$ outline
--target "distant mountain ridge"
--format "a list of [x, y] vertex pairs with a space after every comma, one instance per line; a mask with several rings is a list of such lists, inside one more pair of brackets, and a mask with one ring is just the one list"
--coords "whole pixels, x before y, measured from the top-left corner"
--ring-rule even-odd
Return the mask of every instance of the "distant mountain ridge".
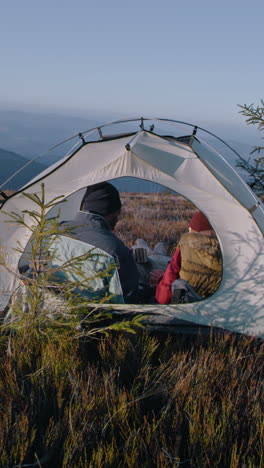
[[52, 114], [41, 114], [18, 111], [8, 111], [0, 110], [0, 147], [20, 154], [28, 158], [32, 158], [38, 154], [46, 151], [54, 145], [81, 132], [98, 125], [98, 121], [91, 119]]
[[[5, 150], [0, 147], [0, 162], [1, 166], [0, 175], [0, 187], [5, 182], [20, 169], [27, 164], [29, 160], [21, 155], [14, 152]], [[8, 182], [3, 186], [2, 190], [16, 190], [24, 185], [39, 173], [45, 169], [45, 166], [37, 162], [33, 162], [27, 166], [27, 167]]]
[[[79, 117], [67, 115], [59, 115], [52, 113], [47, 114], [9, 110], [0, 110], [0, 147], [9, 151], [13, 151], [26, 157], [31, 158], [38, 154], [48, 150], [52, 146], [83, 131], [88, 130], [109, 121], [109, 116], [103, 115], [99, 118], [83, 117]], [[252, 148], [253, 145], [259, 143], [251, 138], [250, 133], [248, 133], [249, 140], [245, 140], [244, 131], [226, 127], [215, 129], [214, 133], [222, 137], [226, 141], [236, 145], [239, 142], [240, 149], [246, 147]], [[199, 130], [197, 136], [200, 137]]]

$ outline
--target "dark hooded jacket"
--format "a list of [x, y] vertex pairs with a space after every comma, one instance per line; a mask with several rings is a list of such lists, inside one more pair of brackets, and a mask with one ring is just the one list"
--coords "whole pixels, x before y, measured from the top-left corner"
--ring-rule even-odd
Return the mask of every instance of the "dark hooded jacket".
[[66, 224], [73, 228], [71, 236], [81, 241], [97, 247], [111, 255], [119, 266], [118, 268], [118, 272], [121, 285], [125, 302], [130, 303], [135, 303], [137, 299], [138, 285], [138, 270], [132, 254], [130, 250], [112, 231], [106, 220], [101, 216], [97, 214], [79, 210], [74, 220], [68, 221]]

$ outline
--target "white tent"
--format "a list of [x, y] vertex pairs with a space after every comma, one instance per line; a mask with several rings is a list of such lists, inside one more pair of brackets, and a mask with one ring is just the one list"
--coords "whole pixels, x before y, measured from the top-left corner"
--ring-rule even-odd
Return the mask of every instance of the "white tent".
[[[17, 271], [19, 255], [15, 250], [18, 241], [25, 247], [31, 234], [27, 229], [5, 223], [8, 218], [4, 212], [22, 213], [25, 208], [29, 210], [34, 207], [30, 200], [25, 198], [24, 193], [40, 193], [41, 182], [44, 182], [47, 202], [57, 196], [63, 195], [70, 200], [62, 206], [61, 218], [71, 219], [79, 206], [85, 186], [98, 182], [127, 176], [146, 180], [160, 184], [174, 191], [190, 200], [206, 215], [217, 234], [223, 254], [223, 275], [220, 287], [210, 298], [196, 303], [180, 305], [147, 305], [138, 307], [143, 313], [150, 313], [152, 318], [159, 316], [160, 323], [170, 323], [176, 326], [179, 319], [197, 324], [215, 326], [238, 332], [264, 337], [264, 296], [263, 292], [264, 276], [263, 262], [264, 258], [263, 234], [264, 230], [264, 212], [263, 205], [225, 159], [202, 141], [196, 133], [197, 126], [191, 136], [177, 139], [145, 130], [143, 125], [148, 119], [132, 119], [133, 122], [139, 120], [139, 131], [105, 137], [103, 133], [108, 129], [107, 125], [82, 134], [78, 146], [62, 159], [41, 174], [5, 202], [0, 213], [0, 236], [2, 248], [7, 259], [10, 270]], [[17, 284], [17, 277], [5, 268], [0, 266], [0, 310], [4, 310], [10, 296]], [[118, 305], [113, 308], [122, 312], [136, 310], [138, 306]], [[94, 140], [98, 131], [98, 140]]]

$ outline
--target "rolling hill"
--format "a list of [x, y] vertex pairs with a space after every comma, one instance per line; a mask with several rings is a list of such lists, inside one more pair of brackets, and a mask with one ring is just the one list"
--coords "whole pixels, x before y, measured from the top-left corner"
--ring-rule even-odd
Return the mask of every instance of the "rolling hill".
[[[29, 162], [29, 160], [19, 154], [0, 148], [0, 162], [1, 166], [0, 177], [0, 185], [2, 190], [17, 190], [25, 185], [29, 180], [35, 176], [40, 172], [45, 169], [45, 166], [37, 162], [33, 162], [15, 176], [9, 181], [7, 180]], [[4, 182], [8, 181], [7, 183]]]

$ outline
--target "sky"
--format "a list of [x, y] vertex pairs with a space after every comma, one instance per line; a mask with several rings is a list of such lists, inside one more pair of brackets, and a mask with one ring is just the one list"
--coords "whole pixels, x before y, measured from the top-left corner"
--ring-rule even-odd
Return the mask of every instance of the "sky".
[[238, 104], [258, 104], [263, 96], [264, 61], [263, 56], [263, 28], [264, 0], [223, 0], [219, 2], [210, 1], [148, 0], [121, 1], [61, 0], [13, 0], [9, 2], [1, 0], [0, 35], [1, 68], [0, 105], [2, 109], [34, 110], [40, 112], [53, 112], [95, 117], [106, 114], [119, 117], [136, 116], [172, 118], [214, 127], [218, 123], [225, 125], [242, 125], [245, 119], [239, 113]]

